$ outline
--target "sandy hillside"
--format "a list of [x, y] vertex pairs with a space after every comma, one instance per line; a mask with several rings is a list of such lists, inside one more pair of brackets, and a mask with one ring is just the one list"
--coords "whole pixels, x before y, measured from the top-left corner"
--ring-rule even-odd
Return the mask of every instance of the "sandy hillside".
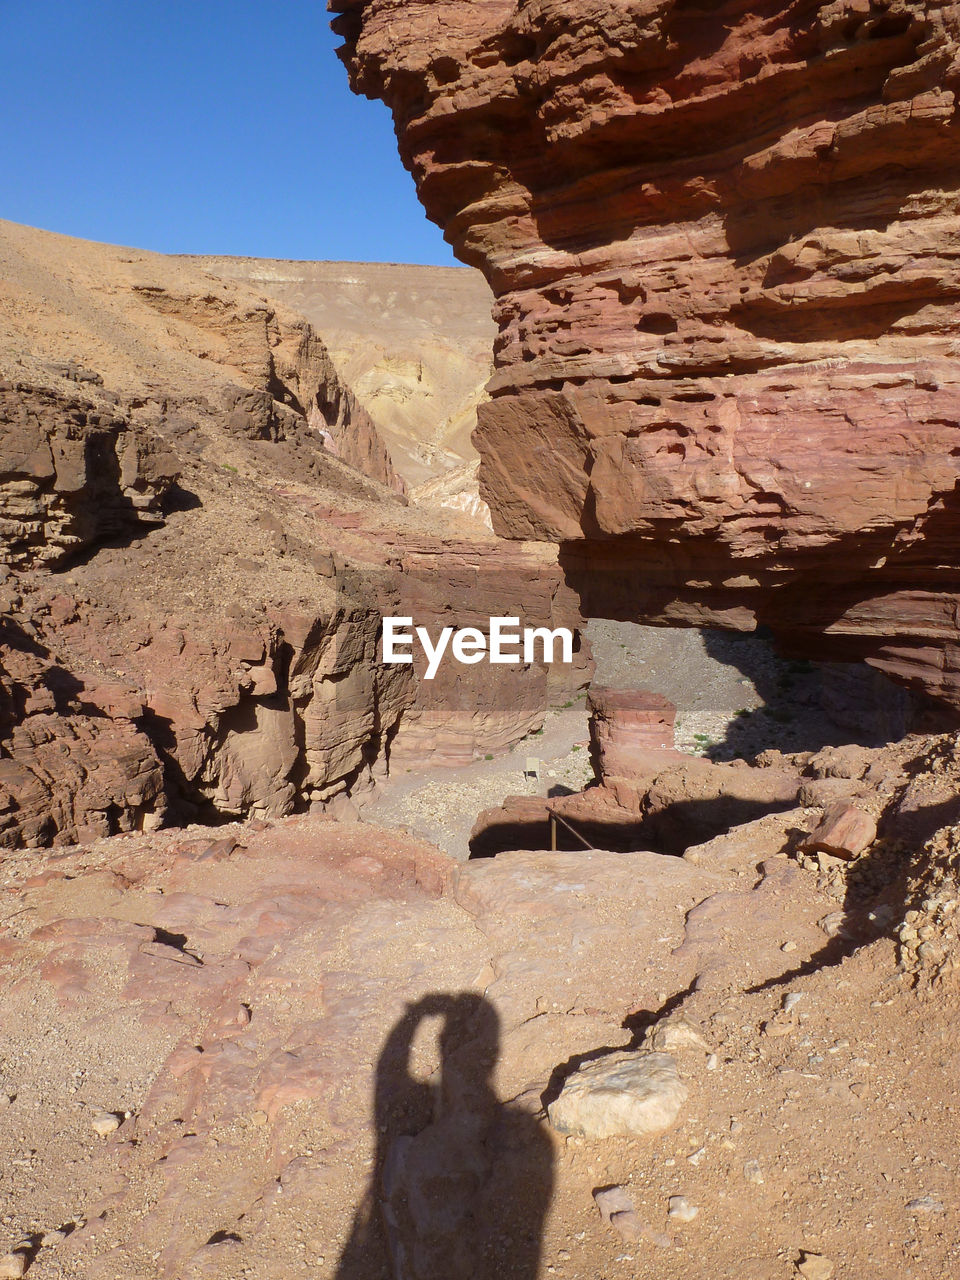
[[472, 269], [373, 263], [302, 262], [240, 258], [206, 257], [188, 260], [216, 277], [241, 281], [305, 315], [323, 337], [342, 376], [376, 421], [402, 474], [414, 486], [476, 460], [470, 438], [491, 366], [495, 327], [490, 314], [492, 297], [481, 275]]

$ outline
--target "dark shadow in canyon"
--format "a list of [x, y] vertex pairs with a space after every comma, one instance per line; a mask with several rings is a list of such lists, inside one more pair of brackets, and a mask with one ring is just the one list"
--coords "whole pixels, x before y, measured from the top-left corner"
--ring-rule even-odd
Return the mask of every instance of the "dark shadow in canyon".
[[763, 626], [752, 634], [706, 630], [701, 633], [707, 652], [719, 663], [737, 668], [754, 687], [763, 705], [737, 711], [721, 741], [711, 744], [705, 754], [716, 761], [751, 756], [763, 750], [817, 751], [824, 747], [846, 745], [879, 746], [905, 735], [912, 713], [911, 694], [863, 663], [818, 663], [803, 659], [780, 659], [776, 654], [773, 635]]
[[[707, 841], [735, 827], [795, 806], [794, 798], [777, 802], [723, 795], [709, 799], [679, 801], [649, 815], [619, 820], [567, 817], [556, 823], [557, 851], [583, 851], [586, 847], [615, 852], [647, 851], [680, 857], [690, 847]], [[494, 857], [513, 850], [549, 850], [551, 846], [549, 812], [544, 799], [542, 813], [509, 815], [472, 834], [469, 844], [471, 859]]]
[[[430, 994], [408, 1007], [387, 1038], [376, 1068], [373, 1120], [378, 1138], [373, 1171], [335, 1275], [337, 1280], [522, 1280], [534, 1280], [539, 1273], [543, 1224], [553, 1193], [554, 1175], [551, 1142], [532, 1113], [499, 1101], [490, 1079], [499, 1057], [499, 1018], [493, 1006], [477, 993]], [[439, 1020], [440, 1066], [426, 1080], [413, 1075], [414, 1042], [424, 1022]]]

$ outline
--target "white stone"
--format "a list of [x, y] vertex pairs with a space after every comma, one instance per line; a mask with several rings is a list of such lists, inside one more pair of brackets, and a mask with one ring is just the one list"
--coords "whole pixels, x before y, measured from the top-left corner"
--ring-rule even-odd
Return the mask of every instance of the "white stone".
[[673, 1053], [686, 1048], [696, 1048], [708, 1053], [711, 1047], [698, 1030], [685, 1020], [678, 1018], [664, 1020], [654, 1025], [646, 1034], [644, 1042], [650, 1049], [667, 1053]]
[[595, 1202], [604, 1221], [614, 1228], [623, 1240], [630, 1242], [638, 1242], [643, 1234], [643, 1225], [638, 1217], [634, 1203], [626, 1188], [620, 1185], [598, 1190], [593, 1193]]
[[846, 914], [842, 911], [832, 913], [824, 917], [818, 922], [821, 929], [828, 937], [848, 937], [845, 927]]
[[692, 1222], [699, 1215], [699, 1208], [690, 1201], [685, 1195], [674, 1195], [669, 1198], [668, 1205], [668, 1217], [684, 1223]]
[[638, 1135], [661, 1132], [675, 1122], [688, 1093], [679, 1076], [674, 1058], [666, 1053], [621, 1051], [586, 1064], [568, 1078], [560, 1095], [547, 1109], [551, 1123], [560, 1133], [578, 1133], [591, 1138]]
[[26, 1274], [27, 1260], [25, 1254], [19, 1253], [9, 1253], [0, 1257], [0, 1280], [18, 1280]]
[[120, 1127], [120, 1119], [116, 1114], [104, 1111], [93, 1116], [91, 1120], [91, 1126], [96, 1133], [101, 1137], [105, 1137], [114, 1132]]
[[758, 1161], [754, 1159], [746, 1161], [743, 1168], [744, 1178], [749, 1182], [756, 1185], [763, 1185], [765, 1181]]
[[944, 1206], [940, 1201], [929, 1195], [924, 1196], [914, 1199], [907, 1203], [906, 1207], [908, 1211], [918, 1213], [940, 1213], [944, 1212]]

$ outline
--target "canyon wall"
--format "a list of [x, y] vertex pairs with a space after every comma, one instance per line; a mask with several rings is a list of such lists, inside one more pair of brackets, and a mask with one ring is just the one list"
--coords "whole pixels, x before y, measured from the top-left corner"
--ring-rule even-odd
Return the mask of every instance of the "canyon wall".
[[353, 88], [390, 104], [403, 157], [426, 208], [463, 260], [483, 270], [496, 296], [496, 369], [474, 438], [481, 455], [481, 490], [505, 536], [561, 540], [566, 571], [588, 614], [749, 630], [765, 624], [787, 650], [820, 658], [863, 660], [955, 708], [960, 707], [960, 505], [960, 268], [959, 5], [941, 0], [801, 0], [745, 6], [737, 0], [447, 0], [425, 6], [404, 0], [332, 0]]
[[491, 294], [480, 273], [469, 269], [405, 264], [274, 260], [220, 256], [184, 259], [216, 278], [241, 281], [305, 317], [322, 338], [342, 379], [370, 415], [389, 450], [393, 463], [411, 490], [446, 475], [455, 483], [460, 467], [477, 463], [471, 436], [490, 373], [496, 328], [490, 316]]
[[409, 506], [371, 420], [339, 379], [324, 345], [302, 317], [162, 256], [96, 245], [3, 224], [0, 228], [4, 299], [0, 335], [0, 848], [68, 843], [179, 822], [349, 809], [345, 802], [388, 769], [392, 753], [436, 765], [459, 763], [516, 740], [541, 723], [550, 697], [561, 699], [588, 679], [587, 652], [556, 681], [537, 662], [520, 668], [463, 668], [462, 680], [423, 682], [421, 670], [380, 661], [381, 617], [413, 611], [420, 626], [468, 625], [489, 605], [489, 615], [527, 612], [532, 624], [580, 626], [574, 595], [562, 583], [555, 548], [506, 546], [471, 523], [468, 539], [453, 516]]

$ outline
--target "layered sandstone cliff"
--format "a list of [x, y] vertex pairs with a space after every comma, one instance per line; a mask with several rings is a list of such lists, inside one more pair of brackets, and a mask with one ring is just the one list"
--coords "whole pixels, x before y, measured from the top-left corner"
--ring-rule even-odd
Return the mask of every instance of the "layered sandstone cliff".
[[750, 629], [764, 623], [798, 653], [866, 661], [955, 707], [960, 705], [957, 481], [960, 477], [960, 322], [958, 315], [960, 8], [947, 0], [793, 0], [745, 6], [732, 0], [445, 0], [426, 7], [407, 0], [332, 0], [354, 88], [393, 109], [402, 154], [425, 206], [464, 260], [482, 268], [496, 295], [496, 371], [480, 416], [481, 488], [504, 535], [561, 539], [570, 580], [580, 589], [588, 613]]

